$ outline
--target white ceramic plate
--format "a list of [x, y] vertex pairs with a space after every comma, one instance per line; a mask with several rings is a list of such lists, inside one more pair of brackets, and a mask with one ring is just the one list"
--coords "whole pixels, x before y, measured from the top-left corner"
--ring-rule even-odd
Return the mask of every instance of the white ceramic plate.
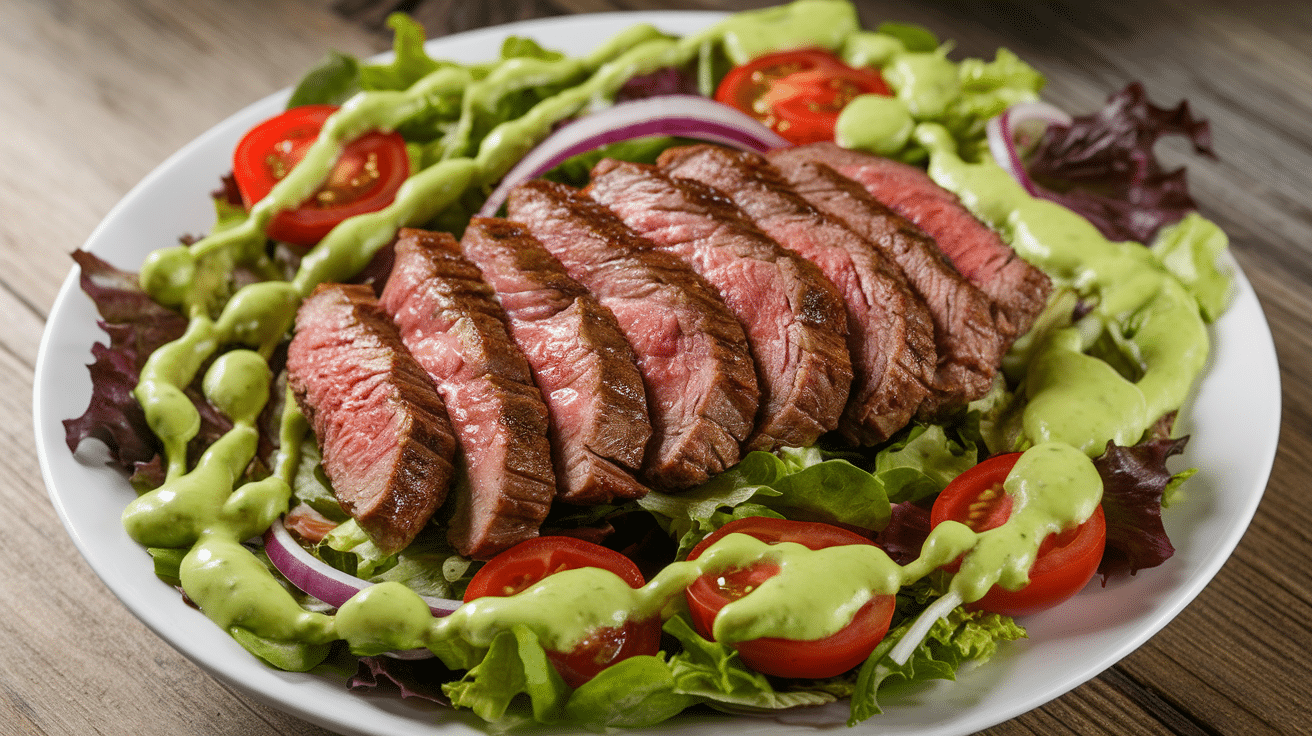
[[[952, 682], [936, 683], [881, 699], [887, 710], [856, 729], [860, 734], [968, 734], [1033, 709], [1092, 678], [1139, 646], [1179, 613], [1214, 576], [1246, 530], [1266, 485], [1277, 443], [1280, 414], [1279, 376], [1271, 334], [1251, 286], [1236, 268], [1237, 289], [1232, 306], [1214, 328], [1214, 355], [1192, 402], [1177, 426], [1193, 437], [1177, 466], [1202, 468], [1187, 484], [1187, 501], [1169, 509], [1164, 523], [1178, 552], [1165, 564], [1103, 588], [1094, 583], [1069, 603], [1024, 621], [1031, 638], [1007, 645], [994, 660]], [[90, 379], [85, 368], [92, 343], [103, 339], [91, 302], [79, 291], [76, 271], [69, 276], [52, 309], [38, 358], [34, 392], [37, 448], [50, 496], [75, 544], [104, 583], [153, 631], [215, 676], [263, 701], [338, 732], [374, 736], [482, 734], [476, 719], [429, 704], [347, 692], [342, 674], [286, 674], [263, 665], [153, 575], [150, 556], [127, 536], [119, 522], [121, 511], [135, 495], [121, 474], [67, 451], [61, 420], [81, 415], [90, 397]], [[150, 250], [175, 243], [180, 234], [208, 231], [213, 217], [209, 194], [230, 166], [230, 152], [246, 129], [283, 109], [286, 93], [257, 102], [216, 126], [168, 159], [129, 193], [91, 235], [85, 247], [121, 268], [136, 270]], [[548, 47], [578, 54], [635, 22], [651, 22], [675, 34], [697, 30], [719, 16], [702, 13], [620, 13], [533, 21], [457, 35], [429, 43], [431, 55], [475, 62], [494, 57], [505, 34], [531, 35]], [[777, 734], [814, 731], [814, 725], [841, 723], [846, 719], [846, 702], [825, 708], [774, 718], [679, 718], [654, 730], [701, 736], [730, 728], [743, 733]]]

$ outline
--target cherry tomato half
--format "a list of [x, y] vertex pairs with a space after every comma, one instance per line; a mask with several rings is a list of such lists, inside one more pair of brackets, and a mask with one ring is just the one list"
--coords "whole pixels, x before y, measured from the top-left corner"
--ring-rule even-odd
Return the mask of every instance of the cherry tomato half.
[[[1041, 611], [1061, 603], [1079, 592], [1094, 575], [1103, 555], [1106, 537], [1106, 524], [1103, 510], [1099, 505], [1089, 520], [1077, 527], [1049, 535], [1042, 543], [1029, 574], [1030, 582], [1019, 591], [1011, 591], [996, 585], [981, 599], [971, 604], [972, 608], [1014, 616], [1021, 616]], [[954, 479], [937, 498], [931, 511], [931, 525], [935, 526], [946, 520], [960, 521], [976, 531], [984, 531], [1001, 525], [1010, 517], [1013, 499], [1003, 491], [1003, 483], [1022, 453], [1011, 453], [990, 458]], [[960, 563], [953, 563], [948, 569], [953, 569]]]
[[[315, 245], [337, 224], [348, 217], [382, 209], [392, 202], [399, 188], [409, 175], [409, 161], [404, 139], [397, 133], [370, 132], [348, 144], [324, 185], [296, 208], [279, 213], [270, 222], [268, 234], [271, 238], [304, 246]], [[309, 105], [291, 109], [252, 128], [239, 143], [234, 152], [234, 176], [244, 204], [248, 208], [261, 199], [299, 162], [316, 139], [325, 121], [338, 108], [327, 105]]]
[[[756, 671], [781, 677], [822, 678], [837, 676], [862, 663], [887, 632], [895, 606], [895, 595], [880, 595], [874, 597], [859, 610], [850, 624], [834, 635], [816, 640], [796, 640], [781, 638], [762, 638], [733, 644], [743, 662]], [[737, 532], [747, 534], [768, 543], [795, 542], [814, 550], [834, 546], [858, 544], [873, 545], [872, 541], [851, 531], [827, 524], [761, 517], [750, 517], [730, 522], [705, 538], [689, 554], [688, 559], [696, 559], [707, 548], [726, 535]], [[778, 567], [770, 564], [758, 564], [718, 575], [701, 575], [685, 592], [694, 626], [702, 636], [711, 639], [712, 625], [717, 614], [727, 603], [742, 597], [778, 572]]]
[[[552, 574], [566, 570], [590, 567], [605, 569], [617, 575], [633, 588], [643, 587], [645, 581], [637, 566], [622, 554], [590, 542], [564, 536], [545, 536], [526, 540], [497, 555], [480, 569], [470, 581], [463, 600], [467, 602], [486, 596], [509, 596], [520, 592]], [[548, 657], [567, 684], [576, 688], [612, 664], [635, 655], [654, 655], [659, 653], [661, 625], [659, 616], [644, 621], [629, 621], [622, 627], [608, 627], [593, 631], [585, 641], [569, 652], [547, 651]]]
[[737, 108], [763, 122], [784, 138], [798, 145], [833, 139], [834, 126], [840, 112], [854, 98], [863, 94], [891, 95], [891, 91], [879, 73], [872, 69], [859, 69], [847, 66], [834, 54], [822, 49], [803, 49], [765, 55], [731, 70], [720, 83], [714, 96], [717, 101]]

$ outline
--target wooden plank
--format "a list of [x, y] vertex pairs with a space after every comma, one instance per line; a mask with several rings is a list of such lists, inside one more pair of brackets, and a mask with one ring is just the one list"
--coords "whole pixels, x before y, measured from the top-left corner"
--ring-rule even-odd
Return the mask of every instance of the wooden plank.
[[[378, 42], [312, 2], [269, 3], [247, 2], [234, 7], [224, 3], [118, 2], [66, 4], [59, 13], [50, 4], [5, 3], [0, 18], [25, 45], [0, 44], [0, 74], [9, 102], [0, 109], [0, 155], [7, 164], [0, 169], [0, 200], [6, 213], [50, 213], [41, 217], [0, 217], [0, 271], [29, 304], [48, 306], [71, 265], [66, 254], [80, 245], [107, 211], [145, 174], [186, 143], [238, 109], [293, 82], [332, 47], [355, 53], [372, 53]], [[86, 67], [78, 60], [95, 58], [94, 67]]]

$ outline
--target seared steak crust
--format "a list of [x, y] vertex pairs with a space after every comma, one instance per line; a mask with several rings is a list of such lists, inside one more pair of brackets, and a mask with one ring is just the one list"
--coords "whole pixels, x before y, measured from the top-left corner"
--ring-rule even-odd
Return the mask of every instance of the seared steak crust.
[[569, 272], [614, 313], [638, 360], [646, 390], [653, 435], [644, 465], [645, 476], [654, 484], [671, 490], [693, 486], [737, 463], [741, 444], [751, 431], [760, 396], [743, 329], [712, 288], [686, 264], [636, 235], [606, 208], [569, 187], [540, 180], [525, 183], [512, 192], [508, 203], [511, 218], [524, 223]]
[[568, 276], [563, 266], [522, 225], [502, 219], [473, 218], [460, 243], [465, 256], [479, 267], [507, 314], [510, 334], [525, 356], [549, 410], [549, 435], [555, 460], [558, 499], [581, 504], [607, 503], [616, 498], [637, 498], [648, 490], [625, 470], [639, 470], [651, 431], [642, 379], [636, 365], [636, 359], [613, 314], [579, 283]]
[[780, 245], [753, 225], [737, 207], [698, 182], [672, 179], [656, 167], [606, 159], [595, 166], [587, 193], [616, 213], [624, 223], [662, 248], [687, 262], [715, 288], [744, 327], [756, 367], [761, 403], [756, 429], [747, 442], [747, 449], [773, 450], [783, 446], [810, 446], [822, 433], [835, 429], [848, 397], [852, 374], [846, 342], [846, 312], [836, 288], [815, 265]]
[[288, 348], [288, 382], [322, 449], [322, 466], [340, 503], [385, 553], [394, 553], [408, 545], [446, 498], [452, 475], [455, 441], [443, 402], [428, 376], [403, 344], [395, 326], [378, 304], [370, 287], [360, 285], [322, 284], [298, 309], [295, 334]]
[[807, 203], [761, 155], [709, 145], [696, 145], [665, 150], [657, 163], [672, 176], [696, 180], [721, 192], [746, 213], [758, 227], [783, 245], [815, 263], [842, 293], [847, 311], [848, 341], [854, 372], [852, 392], [838, 428], [849, 440], [862, 445], [885, 440], [909, 421], [935, 381], [936, 360], [932, 320], [901, 274], [876, 248], [838, 221]]
[[379, 301], [396, 323], [405, 344], [434, 381], [447, 406], [459, 444], [468, 483], [458, 484], [447, 537], [462, 555], [484, 560], [522, 540], [536, 536], [556, 490], [547, 433], [548, 413], [525, 359], [507, 333], [504, 313], [476, 266], [460, 255], [459, 245], [450, 234], [402, 229], [395, 247], [395, 264]]
[[1007, 338], [1014, 339], [1029, 330], [1038, 314], [1045, 306], [1052, 285], [1046, 274], [1023, 260], [993, 231], [973, 216], [954, 194], [939, 186], [922, 169], [892, 160], [842, 148], [832, 143], [818, 143], [796, 148], [786, 156], [825, 164], [862, 185], [874, 198], [913, 222], [931, 236], [961, 274], [992, 299], [994, 322]]
[[872, 198], [860, 185], [822, 164], [800, 160], [785, 149], [768, 156], [798, 193], [820, 210], [842, 222], [876, 246], [901, 269], [909, 284], [926, 306], [934, 323], [935, 344], [938, 360], [935, 389], [918, 410], [923, 417], [931, 418], [942, 412], [959, 407], [988, 393], [1009, 341], [1000, 334], [992, 318], [989, 299], [956, 271], [931, 238], [915, 225]]

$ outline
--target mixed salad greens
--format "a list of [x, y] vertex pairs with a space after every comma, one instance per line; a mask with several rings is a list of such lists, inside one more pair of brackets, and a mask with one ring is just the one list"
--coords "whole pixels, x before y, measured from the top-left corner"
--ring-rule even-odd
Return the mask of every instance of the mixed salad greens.
[[[408, 549], [385, 555], [343, 510], [318, 462], [318, 447], [285, 394], [281, 365], [294, 304], [321, 279], [375, 280], [387, 265], [374, 259], [401, 223], [459, 233], [513, 164], [561, 123], [614, 101], [672, 94], [712, 95], [731, 71], [773, 52], [819, 46], [853, 69], [875, 70], [888, 92], [843, 100], [827, 124], [840, 144], [939, 169], [944, 134], [964, 166], [991, 166], [987, 123], [1018, 103], [1036, 101], [1044, 77], [1005, 49], [992, 60], [949, 60], [950, 47], [924, 28], [889, 22], [871, 33], [858, 28], [854, 9], [842, 0], [800, 0], [792, 5], [734, 16], [699, 35], [676, 40], [650, 27], [636, 27], [576, 60], [520, 37], [506, 38], [499, 59], [467, 66], [428, 57], [423, 29], [407, 16], [394, 14], [395, 58], [381, 65], [335, 53], [297, 85], [288, 106], [351, 104], [379, 109], [371, 123], [318, 137], [330, 153], [369, 128], [393, 129], [404, 141], [407, 170], [388, 205], [335, 230], [312, 249], [266, 238], [271, 219], [303, 198], [273, 183], [272, 204], [246, 201], [231, 177], [215, 195], [216, 223], [209, 237], [152, 255], [139, 277], [79, 251], [83, 288], [96, 304], [111, 341], [93, 347], [93, 397], [85, 415], [65, 422], [71, 450], [87, 437], [102, 440], [142, 495], [125, 518], [134, 537], [150, 548], [159, 577], [178, 586], [253, 654], [282, 669], [307, 670], [348, 654], [325, 615], [332, 608], [285, 583], [279, 594], [295, 599], [294, 627], [260, 626], [259, 619], [212, 601], [194, 554], [202, 547], [238, 556], [238, 541], [261, 568], [236, 586], [238, 597], [255, 590], [254, 575], [277, 573], [255, 540], [290, 507], [287, 526], [307, 540], [316, 558], [365, 582], [400, 584], [431, 598], [459, 600], [482, 564], [460, 557], [446, 542], [439, 517]], [[1025, 425], [1028, 369], [1054, 334], [1084, 329], [1084, 351], [1132, 382], [1145, 372], [1133, 338], [1143, 315], [1084, 319], [1099, 310], [1099, 286], [1054, 270], [1054, 295], [1036, 327], [1012, 349], [994, 391], [942, 425], [913, 423], [881, 446], [855, 449], [837, 442], [747, 455], [736, 467], [695, 489], [618, 504], [554, 509], [542, 532], [598, 541], [629, 556], [648, 578], [730, 522], [757, 517], [819, 521], [861, 531], [900, 564], [916, 559], [930, 530], [930, 504], [951, 483], [991, 456], [1040, 444]], [[488, 646], [454, 648], [426, 661], [382, 656], [362, 644], [357, 688], [391, 681], [407, 695], [438, 699], [505, 726], [519, 719], [605, 727], [651, 725], [696, 705], [737, 712], [764, 712], [850, 699], [852, 724], [878, 713], [881, 686], [953, 677], [962, 662], [987, 660], [1001, 643], [1025, 635], [1010, 616], [957, 606], [937, 617], [907, 658], [890, 656], [925, 611], [948, 590], [951, 574], [940, 570], [899, 591], [889, 632], [862, 664], [839, 676], [817, 679], [769, 677], [744, 666], [734, 647], [705, 638], [682, 609], [665, 619], [661, 655], [626, 658], [575, 688], [557, 676], [538, 634], [519, 624], [495, 635]], [[1180, 172], [1163, 172], [1151, 152], [1161, 134], [1187, 134], [1200, 152], [1211, 153], [1206, 128], [1183, 107], [1161, 111], [1133, 84], [1099, 112], [1016, 144], [1041, 196], [1088, 217], [1108, 241], [1135, 240], [1155, 267], [1179, 283], [1206, 322], [1222, 313], [1229, 281], [1215, 266], [1226, 237], [1194, 211]], [[1173, 552], [1160, 522], [1161, 507], [1192, 471], [1172, 473], [1165, 464], [1186, 442], [1172, 437], [1173, 407], [1131, 443], [1108, 442], [1095, 456], [1108, 532], [1099, 571], [1105, 578], [1159, 565]], [[160, 488], [214, 484], [206, 472], [222, 475], [210, 527], [164, 531], [137, 521], [143, 508], [158, 509]], [[681, 138], [659, 136], [619, 142], [570, 158], [547, 177], [583, 186], [592, 163], [604, 156], [647, 162]], [[232, 315], [253, 304], [283, 316], [248, 327]], [[239, 392], [215, 373], [245, 376]], [[248, 346], [216, 357], [216, 344]], [[251, 286], [266, 287], [259, 300], [243, 298]]]

